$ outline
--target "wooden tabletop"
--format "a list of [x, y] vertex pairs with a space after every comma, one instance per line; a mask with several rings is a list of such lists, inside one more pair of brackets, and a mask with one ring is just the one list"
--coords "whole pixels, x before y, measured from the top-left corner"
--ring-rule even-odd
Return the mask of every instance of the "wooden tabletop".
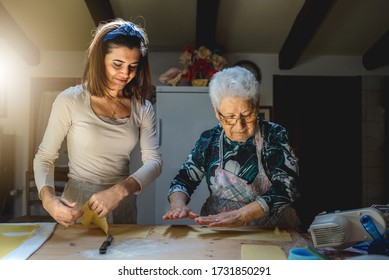
[[[271, 240], [267, 241], [248, 238], [245, 234], [253, 234], [270, 230], [257, 227], [248, 227], [236, 229], [221, 229], [210, 234], [208, 228], [197, 225], [186, 226], [178, 225], [171, 226], [143, 225], [109, 225], [109, 232], [113, 237], [113, 241], [105, 254], [100, 254], [99, 249], [106, 238], [105, 233], [97, 227], [85, 228], [82, 224], [66, 228], [57, 224], [52, 235], [29, 259], [36, 260], [46, 260], [101, 259], [135, 259], [139, 260], [156, 259], [190, 259], [199, 260], [216, 259], [220, 260], [227, 259], [241, 259], [241, 244], [275, 245], [281, 247], [287, 256], [290, 248], [295, 247], [305, 247], [309, 241], [295, 231], [287, 230], [292, 241]], [[189, 237], [189, 233], [207, 231], [200, 237]], [[170, 234], [178, 229], [183, 234], [181, 237]], [[239, 234], [244, 237], [239, 238]]]

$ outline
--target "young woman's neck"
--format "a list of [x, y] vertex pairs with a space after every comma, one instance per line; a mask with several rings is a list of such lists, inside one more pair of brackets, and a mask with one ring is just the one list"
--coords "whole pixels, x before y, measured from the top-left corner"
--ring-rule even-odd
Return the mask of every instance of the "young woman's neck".
[[108, 90], [106, 94], [108, 98], [112, 98], [114, 99], [118, 98], [122, 96], [122, 91], [120, 90]]

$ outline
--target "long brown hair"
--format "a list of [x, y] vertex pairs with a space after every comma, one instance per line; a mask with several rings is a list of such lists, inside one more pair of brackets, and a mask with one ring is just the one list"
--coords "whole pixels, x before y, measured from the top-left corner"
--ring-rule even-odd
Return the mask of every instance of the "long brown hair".
[[[104, 41], [105, 36], [110, 32], [129, 22], [119, 18], [108, 22], [103, 22], [95, 29], [93, 37], [89, 47], [87, 50], [86, 63], [83, 75], [82, 82], [84, 89], [88, 90], [92, 96], [104, 97], [109, 88], [109, 84], [106, 72], [101, 69], [105, 69], [104, 59], [106, 54], [109, 53], [110, 49], [115, 46], [124, 46], [132, 49], [136, 48], [140, 50], [141, 48], [141, 39], [137, 36], [133, 36], [121, 35], [109, 40]], [[146, 51], [140, 58], [137, 69], [137, 73], [130, 83], [125, 86], [123, 93], [125, 97], [129, 97], [134, 96], [136, 100], [142, 104], [144, 104], [147, 96], [151, 88], [151, 78], [150, 67], [148, 59], [148, 52]], [[138, 26], [136, 27], [140, 32], [142, 37], [144, 38], [144, 42], [148, 43], [147, 35], [144, 29]]]

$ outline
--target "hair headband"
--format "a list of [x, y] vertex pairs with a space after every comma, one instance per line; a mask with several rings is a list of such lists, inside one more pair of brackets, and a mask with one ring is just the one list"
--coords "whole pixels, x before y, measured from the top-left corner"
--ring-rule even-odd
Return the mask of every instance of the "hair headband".
[[140, 50], [142, 54], [142, 56], [145, 56], [148, 48], [147, 43], [148, 45], [147, 38], [145, 39], [142, 35], [141, 31], [139, 29], [135, 24], [131, 23], [124, 23], [119, 27], [113, 30], [106, 34], [103, 40], [105, 43], [105, 41], [113, 39], [120, 35], [133, 36], [134, 36], [138, 37], [141, 41], [141, 45]]

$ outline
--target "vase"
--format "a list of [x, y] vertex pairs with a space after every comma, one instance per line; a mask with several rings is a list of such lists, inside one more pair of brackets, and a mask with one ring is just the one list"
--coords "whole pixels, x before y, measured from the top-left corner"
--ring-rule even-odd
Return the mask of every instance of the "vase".
[[192, 86], [203, 87], [208, 86], [209, 79], [195, 79], [191, 81], [192, 85]]

